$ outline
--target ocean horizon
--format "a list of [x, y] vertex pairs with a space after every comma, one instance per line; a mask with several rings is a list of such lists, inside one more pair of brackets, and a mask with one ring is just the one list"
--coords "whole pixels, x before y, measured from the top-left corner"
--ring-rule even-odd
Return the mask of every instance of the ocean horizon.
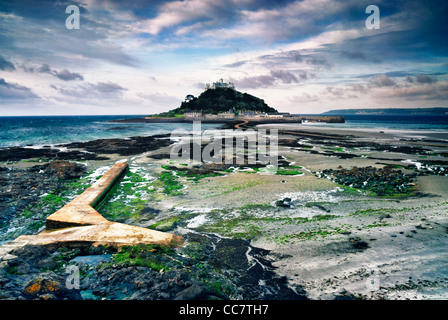
[[[176, 129], [183, 129], [188, 130], [192, 128], [192, 123], [129, 123], [111, 122], [115, 120], [129, 118], [137, 118], [142, 116], [136, 115], [78, 115], [62, 116], [0, 116], [0, 147], [27, 146], [39, 146], [89, 141], [98, 139], [115, 138], [126, 138], [134, 136], [147, 136], [170, 133]], [[297, 124], [297, 126], [319, 126], [325, 128], [376, 130], [427, 131], [441, 132], [448, 131], [448, 116], [433, 115], [344, 115], [346, 123], [321, 123]], [[221, 124], [202, 123], [202, 130], [218, 128]]]
[[[39, 146], [70, 143], [73, 142], [84, 142], [99, 139], [126, 138], [137, 136], [148, 136], [171, 133], [174, 129], [182, 129], [189, 130], [193, 125], [189, 123], [128, 123], [112, 122], [113, 120], [143, 117], [136, 115], [85, 115], [83, 116], [72, 115], [68, 116], [4, 116], [0, 117], [0, 147], [29, 146]], [[218, 127], [220, 124], [202, 124], [203, 129], [212, 129]]]

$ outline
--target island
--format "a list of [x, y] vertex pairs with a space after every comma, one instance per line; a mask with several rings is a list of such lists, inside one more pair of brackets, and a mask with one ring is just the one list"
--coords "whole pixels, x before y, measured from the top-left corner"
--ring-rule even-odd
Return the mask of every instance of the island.
[[344, 123], [345, 119], [341, 116], [337, 115], [308, 115], [292, 114], [285, 112], [280, 112], [266, 104], [264, 100], [247, 93], [243, 93], [235, 89], [234, 83], [229, 82], [225, 82], [222, 78], [212, 84], [207, 84], [204, 91], [197, 97], [195, 97], [189, 93], [179, 107], [163, 113], [151, 115], [142, 118], [117, 120], [120, 122], [189, 122], [198, 121], [212, 123], [242, 121], [250, 122], [255, 124], [278, 123], [296, 123], [309, 122]]

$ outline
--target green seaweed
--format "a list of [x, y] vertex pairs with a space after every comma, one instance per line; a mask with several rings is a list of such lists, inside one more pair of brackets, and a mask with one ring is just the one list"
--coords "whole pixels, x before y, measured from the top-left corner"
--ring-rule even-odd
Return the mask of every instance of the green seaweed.
[[162, 231], [169, 231], [175, 227], [180, 221], [180, 218], [178, 217], [172, 217], [165, 219], [154, 224], [149, 226], [148, 228], [157, 230]]
[[164, 192], [169, 195], [176, 195], [183, 194], [177, 190], [179, 190], [183, 188], [183, 186], [180, 182], [176, 180], [177, 178], [173, 173], [172, 171], [163, 171], [160, 177], [160, 181], [162, 181], [164, 186]]
[[[171, 253], [171, 249], [167, 247], [162, 246], [148, 245], [138, 245], [136, 246], [126, 246], [121, 248], [120, 251], [112, 256], [112, 260], [117, 263], [133, 266], [140, 266], [147, 267], [151, 269], [157, 271], [161, 271], [163, 268], [165, 271], [171, 269], [167, 263], [167, 254]], [[173, 259], [168, 259], [170, 263]]]
[[128, 170], [123, 179], [112, 187], [108, 194], [96, 207], [97, 211], [107, 219], [113, 221], [123, 222], [130, 218], [139, 218], [142, 210], [146, 208], [147, 200], [142, 199], [143, 194], [150, 194], [150, 183], [143, 176], [138, 173], [134, 173]]
[[276, 172], [277, 175], [301, 175], [302, 173], [302, 172], [295, 170], [282, 169], [278, 168]]

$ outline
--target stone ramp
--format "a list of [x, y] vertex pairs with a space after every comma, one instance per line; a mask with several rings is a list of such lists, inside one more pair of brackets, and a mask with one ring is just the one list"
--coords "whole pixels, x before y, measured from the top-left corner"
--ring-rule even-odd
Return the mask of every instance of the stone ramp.
[[91, 186], [75, 199], [53, 214], [46, 218], [46, 230], [36, 235], [24, 235], [17, 238], [16, 240], [8, 242], [0, 246], [0, 258], [4, 259], [13, 250], [21, 246], [28, 244], [32, 245], [59, 246], [106, 245], [116, 247], [141, 244], [153, 244], [167, 246], [177, 246], [183, 243], [183, 239], [181, 236], [140, 227], [109, 221], [96, 211], [93, 207], [101, 202], [113, 186], [124, 174], [128, 168], [127, 162], [121, 162], [116, 164]]
[[107, 221], [103, 216], [96, 211], [93, 207], [101, 202], [101, 201], [107, 194], [107, 193], [126, 171], [129, 165], [125, 162], [116, 163], [111, 169], [110, 169], [90, 187], [68, 204], [48, 217], [46, 220], [46, 229], [57, 229], [66, 227], [99, 224]]
[[149, 229], [140, 227], [133, 226], [115, 222], [106, 221], [102, 223], [94, 225], [73, 227], [43, 231], [38, 236], [19, 236], [16, 240], [26, 242], [31, 245], [58, 246], [75, 247], [87, 244], [95, 246], [102, 245], [117, 247], [128, 245], [149, 244], [154, 244], [166, 246], [176, 246], [182, 243], [182, 237], [172, 234]]

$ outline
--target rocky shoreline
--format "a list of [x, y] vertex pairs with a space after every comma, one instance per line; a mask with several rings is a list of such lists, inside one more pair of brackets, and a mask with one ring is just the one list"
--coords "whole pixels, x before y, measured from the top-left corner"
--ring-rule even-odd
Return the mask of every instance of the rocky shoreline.
[[[368, 140], [355, 134], [301, 129], [280, 131], [279, 143], [280, 159], [278, 174], [263, 175], [264, 165], [187, 163], [170, 161], [169, 153], [171, 142], [168, 135], [122, 139], [105, 139], [39, 148], [29, 147], [0, 148], [0, 227], [1, 241], [9, 241], [22, 234], [35, 234], [43, 229], [45, 218], [83, 191], [117, 160], [129, 161], [131, 169], [98, 209], [107, 219], [179, 234], [186, 240], [186, 245], [178, 249], [142, 246], [117, 249], [105, 248], [47, 248], [27, 245], [11, 251], [0, 259], [0, 299], [87, 299], [100, 300], [209, 299], [227, 300], [378, 299], [444, 297], [448, 276], [442, 264], [448, 237], [446, 157], [443, 140], [394, 138], [381, 133]], [[68, 269], [75, 266], [80, 270], [80, 289], [67, 290]], [[365, 280], [379, 270], [381, 285], [370, 292]], [[432, 276], [419, 272], [416, 267], [436, 270]]]
[[[0, 299], [76, 300], [85, 299], [171, 299], [189, 300], [194, 299], [270, 299], [305, 299], [303, 292], [297, 293], [288, 287], [286, 279], [276, 276], [270, 261], [264, 258], [269, 252], [251, 247], [248, 241], [227, 239], [214, 235], [188, 233], [185, 237], [190, 245], [179, 250], [166, 252], [162, 247], [159, 262], [165, 266], [160, 270], [152, 266], [136, 263], [132, 260], [117, 262], [109, 257], [120, 255], [120, 251], [104, 248], [50, 248], [28, 245], [14, 250], [3, 256], [0, 265]], [[23, 234], [33, 234], [42, 230], [45, 217], [61, 207], [93, 181], [86, 178], [88, 165], [77, 160], [108, 160], [104, 155], [110, 154], [122, 156], [137, 155], [168, 146], [171, 142], [166, 135], [125, 139], [104, 139], [87, 142], [66, 144], [52, 148], [27, 148], [13, 147], [0, 150], [1, 158], [7, 166], [0, 168], [0, 180], [4, 182], [0, 190], [1, 208], [0, 225], [3, 242]], [[79, 267], [84, 276], [79, 289], [68, 290], [66, 284], [68, 265]], [[100, 263], [92, 264], [88, 257], [108, 257]], [[213, 173], [212, 169], [198, 172], [186, 169], [189, 175]], [[157, 249], [142, 247], [143, 256], [149, 251], [152, 256]], [[267, 282], [268, 289], [258, 286], [259, 281]], [[249, 265], [249, 258], [256, 262]], [[234, 252], [235, 247], [240, 249], [239, 253]], [[19, 162], [26, 165], [17, 166]]]
[[[0, 189], [0, 232], [1, 236], [0, 241], [9, 239], [13, 235], [8, 232], [11, 228], [17, 228], [26, 227], [28, 223], [24, 223], [20, 217], [26, 215], [32, 205], [38, 203], [43, 196], [53, 193], [59, 193], [66, 188], [66, 183], [78, 179], [87, 173], [85, 166], [81, 164], [60, 160], [56, 160], [42, 165], [34, 165], [29, 168], [0, 167], [0, 180], [1, 184]], [[39, 225], [43, 223], [41, 215], [33, 215], [32, 219]], [[30, 229], [28, 232], [35, 232], [37, 226], [33, 225]], [[51, 205], [49, 200], [49, 207]]]

